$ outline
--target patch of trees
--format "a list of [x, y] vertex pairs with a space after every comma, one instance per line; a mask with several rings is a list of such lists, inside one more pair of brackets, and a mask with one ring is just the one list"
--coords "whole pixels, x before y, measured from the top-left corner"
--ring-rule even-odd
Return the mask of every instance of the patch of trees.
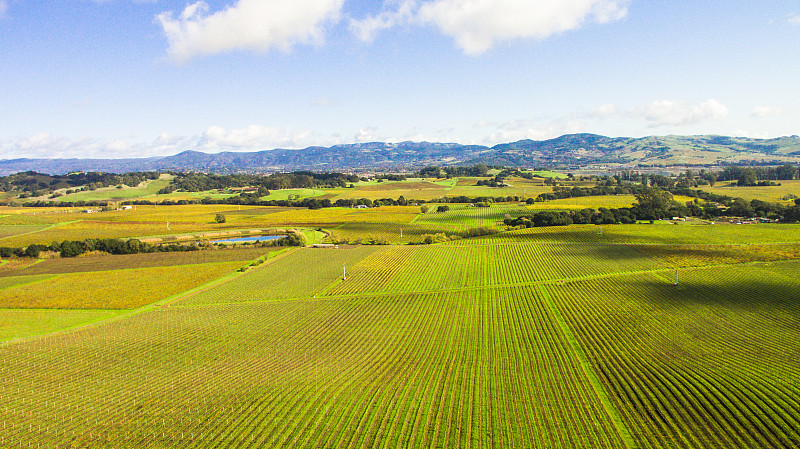
[[379, 180], [379, 181], [383, 180], [392, 181], [404, 181], [408, 178], [404, 175], [398, 174], [383, 174], [375, 177], [375, 179]]
[[756, 185], [756, 181], [765, 181], [794, 180], [798, 175], [798, 168], [790, 164], [786, 164], [775, 167], [755, 167], [727, 166], [721, 172], [717, 173], [717, 179], [721, 181], [736, 181], [741, 185]]
[[470, 197], [461, 195], [463, 196], [446, 197], [430, 200], [431, 203], [440, 203], [471, 204], [490, 202], [517, 202], [521, 199], [517, 196], [506, 196], [488, 197], [484, 196], [476, 197]]
[[240, 174], [224, 175], [200, 173], [175, 173], [175, 178], [170, 186], [158, 193], [171, 193], [177, 190], [192, 192], [223, 189], [252, 187], [256, 189], [275, 190], [297, 188], [321, 188], [346, 187], [352, 183], [357, 182], [361, 179], [357, 175], [337, 173], [319, 173], [307, 171], [298, 171], [290, 173], [277, 173], [266, 176]]
[[[481, 163], [471, 166], [450, 166], [442, 167], [432, 166], [426, 167], [418, 171], [417, 175], [424, 178], [447, 178], [467, 176], [470, 177], [483, 177], [488, 176], [489, 166]], [[504, 167], [490, 167], [493, 168], [498, 168], [502, 169]]]
[[[601, 224], [634, 223], [638, 220], [654, 220], [675, 217], [698, 217], [712, 219], [722, 216], [731, 216], [747, 218], [759, 217], [786, 223], [800, 222], [800, 199], [795, 199], [795, 204], [789, 206], [757, 200], [747, 201], [740, 198], [723, 197], [699, 191], [688, 191], [710, 201], [711, 199], [720, 200], [701, 205], [697, 199], [683, 204], [675, 202], [670, 192], [658, 188], [646, 187], [636, 194], [637, 205], [626, 208], [603, 208], [564, 212], [544, 211], [516, 218], [505, 218], [504, 223], [509, 226], [524, 227], [562, 226], [573, 224]], [[685, 195], [687, 191], [679, 193]]]
[[24, 248], [18, 248], [0, 247], [0, 257], [12, 257], [10, 256], [37, 258], [41, 252], [49, 251], [58, 254], [62, 257], [75, 257], [91, 251], [98, 251], [116, 255], [162, 252], [172, 252], [195, 251], [200, 249], [197, 245], [163, 244], [154, 245], [145, 243], [135, 239], [124, 240], [120, 239], [87, 239], [80, 241], [74, 241], [66, 240], [59, 243], [55, 241], [49, 245], [32, 244]]

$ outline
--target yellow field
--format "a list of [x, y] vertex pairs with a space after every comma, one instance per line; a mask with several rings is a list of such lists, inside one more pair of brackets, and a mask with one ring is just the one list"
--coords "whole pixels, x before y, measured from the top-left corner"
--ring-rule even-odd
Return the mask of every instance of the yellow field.
[[748, 187], [728, 186], [732, 183], [725, 182], [719, 183], [712, 188], [707, 186], [701, 190], [718, 195], [724, 195], [732, 197], [739, 197], [749, 201], [755, 199], [770, 202], [790, 203], [782, 199], [787, 195], [792, 194], [800, 198], [800, 180], [795, 180], [785, 181], [776, 181], [782, 185], [778, 186]]
[[0, 290], [0, 308], [61, 309], [131, 309], [166, 298], [174, 294], [196, 287], [235, 270], [242, 265], [242, 261], [184, 266], [177, 266], [107, 271], [58, 275], [27, 284], [23, 284]]

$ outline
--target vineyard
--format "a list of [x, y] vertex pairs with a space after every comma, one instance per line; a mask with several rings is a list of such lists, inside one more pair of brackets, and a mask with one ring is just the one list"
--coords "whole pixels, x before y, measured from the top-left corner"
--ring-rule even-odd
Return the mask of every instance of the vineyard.
[[[712, 225], [687, 223], [531, 228], [431, 245], [367, 245], [275, 250], [258, 248], [9, 262], [0, 267], [0, 341], [0, 369], [0, 447], [139, 447], [156, 448], [211, 447], [394, 448], [398, 447], [545, 448], [794, 448], [800, 444], [800, 227], [791, 225]], [[455, 204], [448, 212], [419, 214], [419, 207], [306, 211], [281, 208], [245, 208], [227, 211], [231, 222], [252, 226], [322, 223], [341, 235], [417, 241], [422, 232], [457, 232], [477, 226], [496, 227], [504, 216], [524, 213], [531, 208], [515, 204], [476, 208]], [[219, 206], [189, 206], [174, 226], [200, 227]], [[6, 216], [6, 226], [37, 227], [61, 223], [50, 218]], [[166, 222], [177, 209], [142, 209], [139, 216], [148, 226]], [[137, 223], [114, 211], [107, 222], [136, 229]]]

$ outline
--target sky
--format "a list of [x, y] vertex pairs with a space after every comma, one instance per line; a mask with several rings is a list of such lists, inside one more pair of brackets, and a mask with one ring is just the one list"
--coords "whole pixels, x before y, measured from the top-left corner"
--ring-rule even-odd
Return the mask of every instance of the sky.
[[681, 0], [190, 0], [0, 0], [0, 158], [108, 158], [162, 156], [185, 151], [254, 151], [379, 141], [428, 141], [488, 145], [526, 139], [542, 140], [580, 131], [616, 137], [711, 134], [764, 138], [800, 134], [800, 1]]

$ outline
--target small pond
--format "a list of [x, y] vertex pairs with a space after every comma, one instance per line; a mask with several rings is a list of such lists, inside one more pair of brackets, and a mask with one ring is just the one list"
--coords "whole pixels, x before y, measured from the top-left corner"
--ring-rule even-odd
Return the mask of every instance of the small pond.
[[270, 235], [272, 236], [255, 236], [235, 238], [211, 241], [211, 243], [231, 243], [254, 242], [263, 241], [276, 240], [285, 236]]

